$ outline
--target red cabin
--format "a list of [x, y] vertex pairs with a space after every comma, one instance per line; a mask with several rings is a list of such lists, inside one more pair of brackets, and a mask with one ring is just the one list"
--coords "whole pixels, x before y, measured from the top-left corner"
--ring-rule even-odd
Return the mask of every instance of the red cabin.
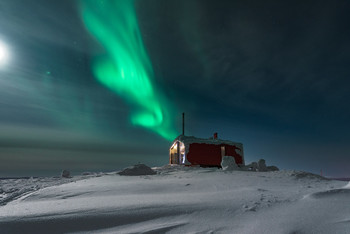
[[177, 137], [174, 141], [169, 151], [169, 158], [170, 164], [187, 165], [197, 165], [209, 167], [221, 167], [221, 161], [223, 156], [231, 156], [234, 158], [237, 165], [244, 165], [243, 144], [226, 140], [222, 140], [217, 138], [217, 133], [215, 133], [213, 138], [207, 139], [196, 138], [192, 136], [187, 136], [181, 135]]

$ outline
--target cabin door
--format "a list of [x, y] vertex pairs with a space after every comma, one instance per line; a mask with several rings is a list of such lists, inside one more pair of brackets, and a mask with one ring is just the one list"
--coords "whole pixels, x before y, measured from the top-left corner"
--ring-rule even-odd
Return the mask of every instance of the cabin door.
[[222, 158], [227, 155], [226, 154], [225, 146], [221, 146], [221, 156]]

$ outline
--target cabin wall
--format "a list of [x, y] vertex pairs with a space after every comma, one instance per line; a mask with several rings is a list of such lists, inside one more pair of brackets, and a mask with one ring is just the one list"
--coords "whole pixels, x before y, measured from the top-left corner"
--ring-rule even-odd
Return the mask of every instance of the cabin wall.
[[222, 145], [225, 146], [225, 156], [233, 156], [235, 159], [236, 164], [241, 165], [239, 164], [244, 164], [243, 157], [243, 153], [241, 149], [235, 146], [229, 145]]
[[216, 145], [212, 144], [198, 143], [192, 143], [189, 145], [189, 149], [187, 155], [187, 160], [193, 165], [217, 166], [221, 165], [222, 156], [221, 153], [221, 147], [224, 146], [225, 148], [225, 156], [230, 156], [234, 157], [237, 164], [242, 164], [244, 163], [243, 156], [243, 152], [240, 153], [242, 154], [236, 153], [242, 150], [241, 149], [235, 146], [223, 144]]
[[211, 145], [203, 143], [193, 143], [189, 145], [189, 151], [187, 155], [187, 160], [193, 165], [213, 165], [213, 166], [222, 164], [221, 163], [221, 149], [220, 145]]

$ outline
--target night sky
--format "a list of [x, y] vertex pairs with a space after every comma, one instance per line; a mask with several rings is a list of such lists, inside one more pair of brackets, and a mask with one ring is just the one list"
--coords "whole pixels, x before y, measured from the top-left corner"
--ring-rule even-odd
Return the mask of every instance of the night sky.
[[[186, 112], [186, 134], [207, 138], [217, 131], [220, 138], [243, 143], [246, 163], [264, 158], [268, 165], [275, 165], [282, 169], [304, 170], [319, 174], [321, 169], [327, 176], [350, 177], [349, 141], [350, 137], [349, 109], [350, 91], [350, 1], [316, 1], [206, 0], [136, 0], [133, 5], [126, 0], [32, 0], [0, 1], [0, 45], [7, 49], [8, 57], [0, 61], [0, 177], [58, 175], [63, 168], [75, 174], [85, 171], [112, 171], [140, 162], [152, 166], [160, 166], [168, 163], [168, 151], [172, 139], [181, 133], [181, 113]], [[129, 82], [134, 75], [144, 78]]]

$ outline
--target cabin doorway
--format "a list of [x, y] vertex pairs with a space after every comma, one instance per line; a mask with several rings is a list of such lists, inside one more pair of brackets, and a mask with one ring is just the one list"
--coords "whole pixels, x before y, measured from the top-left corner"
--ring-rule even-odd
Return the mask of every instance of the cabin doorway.
[[179, 162], [179, 144], [178, 142], [176, 143], [171, 147], [170, 152], [170, 164], [179, 164], [180, 160]]

